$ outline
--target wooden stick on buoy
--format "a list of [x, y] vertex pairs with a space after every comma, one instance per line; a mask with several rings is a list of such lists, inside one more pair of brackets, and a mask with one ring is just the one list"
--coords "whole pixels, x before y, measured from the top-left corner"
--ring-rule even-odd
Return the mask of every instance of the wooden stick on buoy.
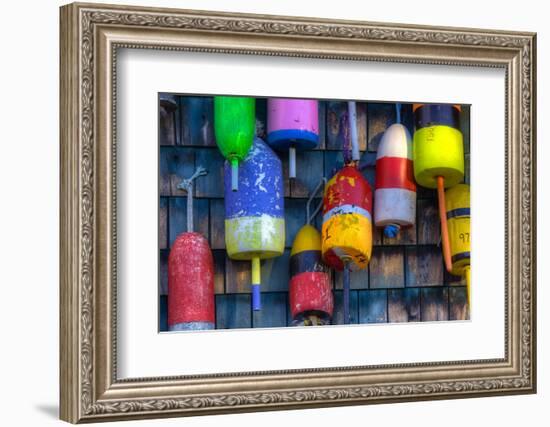
[[267, 143], [274, 149], [280, 151], [284, 151], [288, 150], [289, 160], [289, 178], [296, 178], [296, 151], [313, 149], [319, 144], [318, 100], [301, 99], [269, 98], [267, 102], [268, 115], [267, 120]]
[[424, 187], [437, 189], [441, 230], [442, 249], [446, 270], [451, 272], [452, 264], [449, 233], [445, 208], [445, 187], [452, 188], [464, 180], [464, 159], [463, 136], [460, 130], [460, 106], [448, 104], [413, 104], [413, 110], [415, 122], [415, 129], [413, 145], [414, 173], [416, 181]]
[[442, 247], [445, 266], [447, 271], [450, 273], [452, 269], [452, 265], [450, 245], [449, 238], [445, 200], [445, 195], [444, 178], [441, 176], [437, 176], [437, 188], [438, 196], [439, 212], [441, 227], [441, 231]]
[[350, 294], [350, 267], [348, 259], [343, 259], [344, 264], [343, 277], [343, 310], [344, 324], [350, 324], [349, 306]]

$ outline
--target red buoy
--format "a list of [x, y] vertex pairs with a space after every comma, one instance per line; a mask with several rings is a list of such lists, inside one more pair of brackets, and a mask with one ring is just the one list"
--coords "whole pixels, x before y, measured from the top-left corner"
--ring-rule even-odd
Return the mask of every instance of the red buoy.
[[192, 198], [193, 190], [193, 180], [199, 176], [207, 174], [200, 166], [192, 177], [182, 182], [178, 187], [187, 190], [187, 232], [181, 233], [174, 242], [170, 251], [168, 262], [168, 327], [170, 331], [211, 329], [215, 329], [214, 261], [208, 242], [200, 233], [193, 232]]
[[170, 251], [168, 263], [168, 325], [170, 330], [209, 329], [214, 329], [215, 320], [214, 297], [214, 264], [212, 254], [208, 242], [200, 233], [192, 232], [187, 232], [179, 235], [176, 239]]
[[323, 189], [327, 179], [323, 178], [310, 196], [306, 206], [306, 224], [298, 232], [293, 243], [290, 258], [289, 302], [293, 325], [309, 326], [330, 324], [332, 318], [334, 305], [331, 279], [328, 267], [323, 263], [321, 253], [321, 235], [311, 223], [323, 204], [321, 202], [310, 216], [310, 205], [319, 190]]

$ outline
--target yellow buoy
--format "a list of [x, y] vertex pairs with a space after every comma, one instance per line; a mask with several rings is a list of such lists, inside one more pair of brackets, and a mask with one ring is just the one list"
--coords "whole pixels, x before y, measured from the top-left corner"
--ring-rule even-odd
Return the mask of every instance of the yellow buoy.
[[449, 236], [452, 267], [451, 273], [464, 278], [466, 282], [468, 298], [468, 304], [470, 300], [470, 251], [471, 243], [470, 220], [470, 187], [465, 184], [459, 184], [446, 191], [446, 213], [448, 225]]
[[415, 131], [413, 139], [413, 155], [415, 180], [421, 185], [428, 188], [437, 188], [443, 253], [446, 268], [450, 273], [452, 269], [446, 216], [445, 211], [445, 188], [449, 188], [464, 180], [464, 160], [463, 137], [460, 128], [460, 106], [447, 104], [413, 104], [415, 124]]
[[444, 125], [435, 125], [419, 129], [415, 132], [413, 146], [415, 179], [421, 185], [428, 188], [437, 188], [437, 177], [441, 176], [445, 178], [445, 187], [448, 188], [457, 184], [463, 180], [464, 176], [464, 164], [463, 137], [460, 130]]

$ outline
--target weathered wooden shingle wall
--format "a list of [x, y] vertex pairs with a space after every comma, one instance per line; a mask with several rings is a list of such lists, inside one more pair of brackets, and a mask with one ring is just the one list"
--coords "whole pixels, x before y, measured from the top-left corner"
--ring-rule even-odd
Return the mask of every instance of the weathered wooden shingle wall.
[[[226, 255], [224, 239], [223, 158], [216, 148], [213, 127], [213, 103], [210, 97], [183, 97], [177, 97], [177, 110], [170, 112], [160, 109], [159, 226], [159, 255], [160, 330], [166, 330], [167, 259], [170, 246], [178, 234], [186, 230], [186, 192], [176, 188], [177, 184], [191, 175], [197, 166], [202, 165], [210, 172], [196, 181], [194, 200], [195, 229], [208, 238], [215, 258], [216, 323], [218, 328], [278, 327], [289, 325], [288, 294], [288, 268], [290, 248], [298, 230], [305, 222], [305, 207], [308, 196], [323, 176], [329, 178], [343, 165], [341, 118], [347, 107], [346, 102], [330, 101], [320, 102], [320, 146], [314, 150], [297, 153], [298, 179], [289, 182], [287, 156], [282, 154], [285, 183], [286, 249], [283, 256], [262, 262], [262, 311], [252, 313], [250, 290], [250, 262], [231, 261]], [[468, 315], [465, 288], [459, 278], [448, 275], [443, 266], [435, 191], [418, 187], [417, 224], [394, 239], [385, 238], [379, 230], [375, 230], [373, 254], [368, 270], [352, 273], [350, 307], [352, 323], [429, 321], [466, 319]], [[374, 189], [374, 165], [377, 146], [385, 129], [396, 121], [396, 104], [374, 103], [358, 103], [358, 133], [362, 155], [360, 164], [366, 177]], [[335, 312], [333, 323], [342, 324], [342, 278], [340, 273], [333, 273]], [[462, 129], [465, 140], [467, 183], [469, 179], [469, 107], [462, 108]], [[266, 99], [257, 99], [257, 133], [265, 139], [266, 123]], [[402, 104], [402, 122], [413, 132], [412, 105]], [[316, 219], [317, 228], [321, 226], [320, 215]]]

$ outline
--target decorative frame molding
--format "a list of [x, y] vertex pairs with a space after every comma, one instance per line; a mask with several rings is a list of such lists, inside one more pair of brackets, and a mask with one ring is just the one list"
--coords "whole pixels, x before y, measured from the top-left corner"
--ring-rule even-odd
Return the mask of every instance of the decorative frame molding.
[[[61, 33], [60, 130], [61, 140], [60, 265], [60, 349], [61, 419], [74, 423], [80, 422], [328, 406], [508, 394], [533, 393], [536, 389], [536, 192], [535, 148], [536, 35], [531, 33], [431, 27], [317, 19], [88, 4], [73, 4], [61, 7]], [[506, 260], [505, 355], [504, 359], [282, 371], [123, 380], [116, 379], [116, 149], [114, 137], [116, 128], [116, 51], [120, 47], [337, 59], [499, 67], [506, 70]]]

